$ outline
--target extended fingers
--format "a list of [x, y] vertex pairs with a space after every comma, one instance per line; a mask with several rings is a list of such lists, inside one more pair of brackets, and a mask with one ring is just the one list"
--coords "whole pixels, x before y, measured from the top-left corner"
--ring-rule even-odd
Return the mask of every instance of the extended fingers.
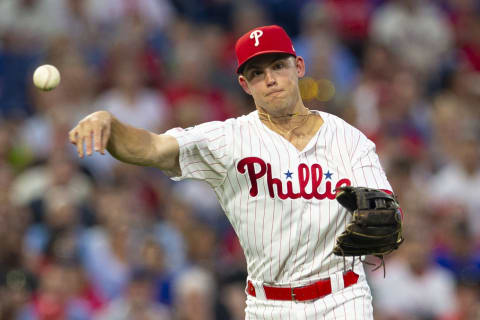
[[[111, 116], [105, 112], [100, 111], [92, 114], [80, 121], [76, 127], [69, 132], [69, 139], [72, 144], [76, 145], [77, 151], [80, 158], [83, 158], [85, 153], [90, 156], [95, 151], [104, 155], [110, 134], [110, 126]], [[84, 142], [85, 144], [85, 151], [84, 148]]]
[[106, 126], [102, 128], [101, 141], [101, 151], [99, 151], [103, 154], [105, 154], [105, 149], [107, 148], [107, 144], [110, 136], [110, 126]]
[[69, 139], [72, 144], [76, 146], [79, 157], [82, 158], [84, 157], [84, 142], [87, 155], [92, 155], [92, 137], [93, 129], [91, 125], [85, 123], [81, 123], [69, 132]]
[[79, 125], [73, 129], [69, 132], [69, 142], [76, 146], [78, 155], [82, 158], [83, 156], [83, 139], [82, 130], [81, 130]]
[[84, 142], [85, 136], [81, 135], [79, 135], [77, 146], [77, 151], [80, 158], [83, 158], [84, 156]]
[[69, 139], [70, 143], [74, 144], [75, 146], [77, 143], [77, 134], [75, 129], [72, 129], [69, 133]]
[[92, 155], [93, 151], [92, 142], [92, 136], [94, 132], [94, 130], [92, 127], [88, 126], [87, 126], [84, 131], [85, 146], [86, 152], [86, 153], [88, 156]]
[[93, 131], [93, 136], [94, 150], [103, 154], [102, 149], [102, 135], [103, 127], [101, 126], [97, 127], [95, 127]]

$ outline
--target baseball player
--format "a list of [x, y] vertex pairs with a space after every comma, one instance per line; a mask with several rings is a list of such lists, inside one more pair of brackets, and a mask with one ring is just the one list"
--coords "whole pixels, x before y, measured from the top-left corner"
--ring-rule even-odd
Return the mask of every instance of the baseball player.
[[338, 236], [343, 233], [353, 217], [335, 198], [340, 188], [360, 186], [378, 189], [391, 190], [375, 150], [375, 145], [359, 131], [334, 115], [306, 108], [301, 99], [298, 82], [305, 73], [304, 58], [297, 56], [287, 33], [280, 26], [263, 26], [247, 32], [236, 43], [238, 81], [243, 90], [254, 98], [256, 111], [238, 118], [205, 123], [187, 129], [175, 128], [161, 134], [156, 134], [122, 123], [108, 112], [98, 111], [84, 118], [70, 133], [70, 141], [77, 147], [79, 156], [89, 155], [96, 151], [104, 154], [106, 149], [118, 160], [137, 165], [157, 167], [175, 180], [190, 178], [206, 181], [215, 191], [219, 201], [235, 230], [245, 253], [248, 267], [246, 319], [373, 319], [372, 300], [362, 264], [359, 259], [332, 254]]

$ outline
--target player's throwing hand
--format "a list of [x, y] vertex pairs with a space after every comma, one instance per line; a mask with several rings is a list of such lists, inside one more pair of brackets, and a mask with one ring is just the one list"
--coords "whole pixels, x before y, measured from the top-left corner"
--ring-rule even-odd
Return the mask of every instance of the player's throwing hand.
[[111, 124], [113, 117], [108, 111], [98, 111], [89, 115], [80, 121], [77, 126], [72, 129], [69, 133], [69, 139], [72, 144], [76, 145], [78, 154], [81, 159], [84, 155], [84, 141], [85, 143], [85, 150], [87, 155], [92, 155], [94, 150], [104, 155], [110, 135], [111, 129]]

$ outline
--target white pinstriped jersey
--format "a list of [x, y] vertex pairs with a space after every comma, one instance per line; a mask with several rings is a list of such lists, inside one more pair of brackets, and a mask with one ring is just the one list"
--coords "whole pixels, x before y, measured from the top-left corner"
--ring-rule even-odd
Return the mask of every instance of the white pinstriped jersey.
[[[262, 123], [255, 111], [247, 115], [222, 122], [210, 122], [186, 129], [175, 128], [165, 132], [177, 139], [180, 146], [179, 158], [182, 175], [172, 179], [177, 180], [188, 178], [204, 180], [214, 189], [221, 205], [227, 215], [237, 234], [246, 256], [249, 278], [267, 283], [296, 285], [327, 277], [344, 269], [343, 258], [331, 254], [337, 237], [344, 229], [351, 216], [335, 199], [335, 188], [346, 185], [370, 187], [391, 190], [375, 150], [375, 145], [358, 130], [336, 116], [323, 112], [315, 111], [323, 118], [324, 123], [305, 148], [301, 151]], [[363, 275], [363, 268], [359, 261], [354, 271]]]

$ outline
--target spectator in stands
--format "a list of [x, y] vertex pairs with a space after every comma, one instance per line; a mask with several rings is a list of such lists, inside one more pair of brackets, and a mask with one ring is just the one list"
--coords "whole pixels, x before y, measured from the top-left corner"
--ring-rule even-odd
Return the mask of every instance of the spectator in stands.
[[131, 319], [154, 320], [171, 320], [170, 313], [165, 306], [155, 302], [154, 298], [153, 289], [154, 277], [146, 270], [139, 269], [132, 272], [125, 294], [114, 300], [94, 318], [97, 320], [127, 320]]
[[389, 260], [387, 268], [387, 277], [383, 278], [383, 272], [372, 273], [372, 289], [378, 318], [393, 319], [413, 318], [428, 319], [433, 319], [450, 314], [455, 309], [455, 283], [453, 275], [446, 270], [431, 263], [432, 238], [427, 225], [417, 225], [415, 229], [411, 226], [407, 234], [408, 239], [405, 243], [405, 248], [393, 259]]
[[194, 267], [181, 274], [174, 285], [175, 299], [174, 312], [175, 310], [175, 319], [182, 320], [209, 320], [214, 318], [214, 312], [213, 307], [215, 296], [215, 282], [212, 276], [209, 272], [197, 267]]
[[97, 191], [95, 202], [95, 210], [98, 216], [99, 225], [96, 226], [86, 231], [82, 241], [83, 254], [82, 255], [82, 262], [87, 274], [89, 280], [100, 293], [103, 298], [111, 300], [122, 295], [128, 284], [131, 266], [135, 252], [134, 247], [135, 243], [133, 219], [134, 212], [129, 212], [129, 195], [127, 191], [120, 188], [110, 188], [105, 190]]
[[69, 282], [65, 281], [66, 277], [67, 267], [57, 264], [53, 264], [45, 267], [42, 271], [38, 290], [37, 294], [33, 295], [30, 301], [19, 315], [18, 319], [25, 320], [50, 319], [71, 319], [86, 320], [91, 319], [92, 315], [88, 305], [84, 300], [76, 296]]
[[430, 76], [436, 72], [448, 56], [449, 50], [451, 49], [453, 42], [452, 32], [446, 16], [431, 2], [419, 0], [396, 0], [387, 2], [374, 13], [372, 23], [370, 34], [374, 40], [388, 46], [395, 53], [402, 63], [417, 70], [425, 77]]

